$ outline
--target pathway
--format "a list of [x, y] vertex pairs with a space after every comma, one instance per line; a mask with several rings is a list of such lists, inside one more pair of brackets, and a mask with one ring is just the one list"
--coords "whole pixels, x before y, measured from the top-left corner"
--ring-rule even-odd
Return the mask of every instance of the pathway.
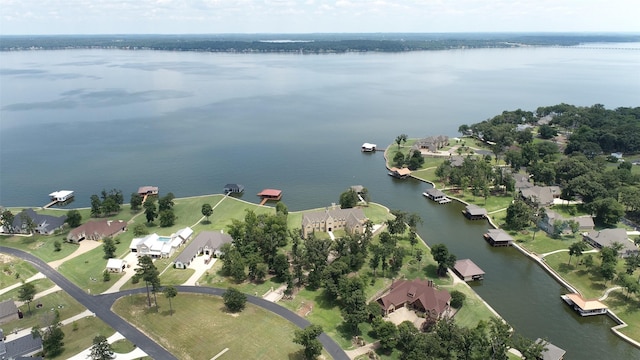
[[78, 249], [77, 249], [71, 254], [62, 259], [57, 260], [49, 262], [48, 265], [53, 268], [56, 269], [62, 264], [66, 261], [76, 257], [80, 255], [90, 251], [100, 246], [101, 244], [100, 242], [92, 240], [84, 240], [80, 242]]
[[[0, 295], [10, 291], [19, 287], [22, 285], [22, 281], [4, 288], [0, 289]], [[36, 274], [25, 280], [25, 282], [30, 282], [35, 280], [40, 279], [46, 278], [46, 276], [40, 272], [36, 273]]]
[[[35, 294], [33, 298], [32, 302], [38, 299], [55, 292], [62, 290], [59, 286], [55, 285], [54, 286], [41, 292]], [[18, 306], [19, 307], [25, 304], [27, 302], [21, 301], [15, 301], [17, 307]]]
[[205, 264], [205, 259], [209, 256], [197, 256], [191, 263], [188, 268], [195, 270], [193, 274], [189, 277], [189, 279], [184, 282], [183, 285], [188, 286], [197, 286], [200, 278], [206, 271], [210, 270], [213, 265], [217, 260], [215, 257], [211, 259], [208, 264]]
[[603, 296], [602, 296], [597, 300], [602, 301], [606, 300], [609, 295], [612, 291], [624, 289], [620, 286], [616, 286], [611, 288], [610, 288], [606, 290]]
[[[94, 317], [95, 315], [94, 313], [88, 310], [86, 310], [72, 317], [60, 321], [61, 325], [66, 325], [78, 320], [88, 317]], [[26, 335], [31, 334], [32, 328], [27, 328], [19, 331], [13, 332], [9, 334], [5, 333], [6, 337], [6, 340], [11, 340], [22, 337]], [[46, 330], [43, 327], [42, 330]]]
[[347, 350], [345, 351], [349, 359], [354, 359], [360, 356], [368, 354], [369, 352], [373, 350], [374, 351], [379, 348], [380, 344], [379, 341], [377, 341], [352, 350]]
[[[139, 348], [136, 348], [130, 352], [125, 354], [115, 353], [112, 359], [119, 360], [131, 360], [141, 358], [147, 356], [145, 352]], [[76, 355], [69, 358], [69, 360], [85, 360], [90, 358], [90, 348], [89, 348]], [[117, 341], [126, 338], [118, 332], [117, 332], [111, 336], [107, 338], [108, 343], [111, 344]]]
[[104, 293], [114, 293], [120, 291], [120, 288], [126, 284], [135, 274], [135, 268], [137, 268], [137, 258], [136, 253], [131, 252], [125, 256], [124, 259], [131, 267], [127, 267], [124, 271], [124, 274], [108, 289]]

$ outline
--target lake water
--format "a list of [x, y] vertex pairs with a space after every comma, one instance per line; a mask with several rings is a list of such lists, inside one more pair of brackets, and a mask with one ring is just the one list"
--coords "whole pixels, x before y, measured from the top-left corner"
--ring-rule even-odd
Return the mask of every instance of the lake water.
[[226, 182], [245, 184], [244, 200], [259, 202], [255, 194], [264, 188], [283, 189], [283, 200], [292, 211], [327, 206], [351, 185], [361, 184], [369, 189], [373, 200], [392, 208], [418, 213], [425, 220], [418, 232], [429, 243], [445, 243], [458, 258], [470, 258], [488, 273], [483, 284], [473, 288], [518, 331], [531, 338], [543, 337], [568, 351], [566, 359], [640, 359], [640, 352], [611, 333], [612, 322], [606, 317], [580, 318], [559, 300], [563, 289], [535, 264], [512, 249], [492, 249], [481, 238], [487, 224], [467, 221], [460, 215], [461, 205], [436, 206], [420, 196], [426, 185], [414, 180], [399, 181], [387, 176], [381, 152], [363, 155], [359, 145], [368, 141], [386, 148], [401, 132], [413, 137], [444, 134], [455, 137], [458, 125], [478, 122], [507, 110], [522, 109], [534, 111], [539, 106], [567, 103], [588, 106], [599, 102], [609, 108], [640, 105], [640, 43], [629, 49], [556, 48], [487, 49], [389, 54], [299, 55], [283, 54], [228, 54], [103, 50], [35, 51], [2, 53], [0, 59], [0, 204], [6, 206], [44, 206], [51, 191], [63, 189], [76, 190], [75, 206], [89, 206], [89, 195], [113, 188], [124, 190], [125, 199], [141, 185], [157, 185], [163, 193], [171, 191], [178, 197], [221, 192]]

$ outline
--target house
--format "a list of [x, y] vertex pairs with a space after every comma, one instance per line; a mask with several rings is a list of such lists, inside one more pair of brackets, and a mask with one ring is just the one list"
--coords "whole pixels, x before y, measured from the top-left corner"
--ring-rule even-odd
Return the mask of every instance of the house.
[[3, 324], [19, 318], [19, 310], [12, 299], [9, 299], [4, 301], [0, 302], [0, 324]]
[[240, 184], [226, 184], [223, 189], [224, 194], [238, 193], [242, 193], [244, 190], [244, 186]]
[[159, 188], [155, 186], [142, 186], [138, 189], [137, 193], [142, 196], [149, 195], [158, 195], [159, 193]]
[[528, 188], [523, 188], [520, 190], [520, 194], [523, 200], [524, 200], [530, 204], [536, 204], [544, 207], [549, 206], [553, 204], [554, 199], [560, 198], [561, 192], [560, 188], [557, 186], [546, 186], [542, 187], [538, 186], [533, 186]]
[[449, 162], [452, 167], [460, 167], [463, 165], [465, 157], [459, 156], [455, 155], [457, 156], [450, 156], [449, 158]]
[[464, 216], [471, 220], [479, 220], [484, 219], [486, 218], [488, 214], [486, 209], [477, 206], [472, 204], [466, 206], [465, 210], [461, 212], [465, 215]]
[[5, 335], [2, 329], [0, 329], [0, 359], [37, 359], [32, 357], [43, 350], [42, 341], [42, 337], [34, 337], [31, 333], [18, 337], [8, 340], [10, 339], [5, 340]]
[[133, 238], [130, 247], [130, 251], [135, 252], [137, 256], [150, 256], [153, 258], [166, 258], [171, 256], [177, 248], [184, 244], [194, 231], [188, 227], [178, 231], [170, 236], [160, 236], [156, 233], [150, 234], [140, 238]]
[[[543, 360], [563, 360], [566, 351], [548, 342], [545, 342], [545, 351], [542, 352], [542, 356], [538, 359]], [[542, 344], [543, 340], [539, 338], [534, 342]]]
[[177, 256], [174, 263], [176, 268], [186, 269], [189, 265], [198, 255], [202, 254], [208, 256], [219, 256], [223, 253], [219, 250], [225, 243], [232, 243], [233, 240], [230, 235], [225, 234], [221, 231], [202, 231], [196, 236], [190, 244], [186, 246], [184, 250]]
[[618, 252], [620, 257], [626, 258], [638, 254], [639, 250], [637, 246], [629, 240], [626, 230], [622, 228], [615, 228], [613, 229], [606, 229], [598, 231], [593, 230], [583, 235], [583, 240], [592, 246], [598, 249], [602, 249], [604, 247], [610, 247], [617, 243], [622, 245], [622, 249]]
[[587, 300], [583, 298], [580, 294], [574, 293], [569, 294], [561, 295], [561, 298], [576, 311], [582, 316], [589, 316], [602, 314], [606, 314], [608, 307], [600, 301], [596, 300]]
[[516, 191], [521, 191], [522, 189], [526, 189], [530, 188], [534, 186], [534, 184], [530, 182], [530, 179], [531, 175], [527, 173], [523, 172], [512, 173], [513, 180], [514, 178], [515, 183], [514, 188], [515, 186]]
[[375, 144], [368, 143], [364, 143], [361, 148], [361, 151], [364, 152], [375, 152], [376, 150], [377, 145]]
[[451, 202], [451, 200], [441, 191], [437, 189], [433, 188], [429, 188], [423, 192], [424, 196], [439, 204], [445, 204]]
[[462, 280], [466, 281], [470, 281], [483, 280], [485, 272], [469, 259], [462, 259], [456, 261], [453, 270]]
[[64, 202], [71, 199], [74, 195], [74, 191], [66, 190], [61, 190], [50, 193], [49, 196], [52, 202], [53, 201]]
[[122, 220], [113, 220], [103, 219], [101, 220], [95, 220], [89, 221], [71, 230], [67, 237], [67, 242], [78, 243], [83, 240], [100, 240], [107, 237], [112, 237], [126, 231], [127, 222]]
[[430, 152], [436, 152], [443, 147], [448, 145], [449, 141], [448, 136], [438, 135], [440, 136], [431, 136], [421, 139], [417, 140], [414, 145], [414, 148], [419, 149], [425, 149]]
[[556, 226], [560, 226], [559, 233], [565, 235], [573, 234], [573, 230], [570, 225], [570, 222], [573, 221], [578, 224], [577, 231], [581, 233], [593, 230], [594, 226], [593, 218], [588, 215], [570, 218], [571, 219], [566, 219], [559, 214], [551, 210], [546, 210], [543, 216], [537, 225], [541, 229], [551, 235], [554, 235], [556, 230]]
[[389, 175], [399, 179], [404, 179], [410, 176], [411, 172], [408, 168], [400, 168], [392, 167], [388, 173]]
[[513, 238], [502, 229], [489, 229], [487, 233], [484, 234], [484, 238], [493, 246], [509, 246], [514, 242]]
[[107, 260], [106, 270], [109, 272], [120, 273], [124, 271], [127, 265], [126, 261], [122, 259], [111, 258]]
[[29, 221], [33, 226], [33, 232], [46, 235], [50, 235], [54, 233], [56, 229], [60, 229], [65, 225], [66, 215], [57, 217], [57, 216], [38, 214], [32, 209], [25, 209], [14, 217], [13, 224], [13, 231], [17, 233], [30, 233], [29, 226]]
[[388, 292], [377, 300], [384, 312], [385, 316], [399, 308], [403, 307], [407, 307], [415, 311], [424, 313], [426, 317], [433, 319], [439, 319], [446, 314], [450, 308], [450, 304], [451, 296], [448, 291], [437, 289], [431, 280], [413, 279], [415, 280], [400, 280], [393, 283]]
[[367, 219], [362, 209], [358, 208], [341, 209], [337, 208], [304, 213], [302, 219], [302, 230], [304, 238], [315, 231], [328, 232], [339, 230], [344, 230], [350, 233], [357, 233], [362, 234], [365, 229], [364, 225]]

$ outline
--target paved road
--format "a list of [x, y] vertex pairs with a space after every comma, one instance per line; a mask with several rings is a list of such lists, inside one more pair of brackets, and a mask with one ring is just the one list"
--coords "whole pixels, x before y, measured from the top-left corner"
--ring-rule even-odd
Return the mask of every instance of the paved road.
[[[111, 311], [112, 304], [119, 298], [132, 294], [142, 293], [147, 290], [140, 288], [122, 291], [115, 293], [92, 296], [86, 293], [78, 287], [37, 257], [20, 250], [0, 246], [0, 252], [21, 258], [31, 263], [41, 272], [71, 296], [102, 320], [154, 359], [178, 359], [140, 331]], [[311, 324], [305, 319], [283, 307], [258, 297], [247, 295], [247, 302], [261, 307], [284, 318], [299, 327], [304, 328]], [[323, 332], [319, 337], [319, 339], [326, 351], [336, 360], [345, 360], [350, 359], [339, 345]], [[177, 286], [176, 289], [180, 292], [206, 294], [220, 296], [224, 293], [225, 289], [207, 287], [185, 286]]]

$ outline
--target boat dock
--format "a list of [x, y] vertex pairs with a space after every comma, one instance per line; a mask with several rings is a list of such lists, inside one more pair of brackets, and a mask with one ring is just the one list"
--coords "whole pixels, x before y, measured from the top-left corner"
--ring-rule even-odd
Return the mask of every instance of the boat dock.
[[74, 197], [74, 191], [68, 190], [61, 190], [50, 193], [49, 195], [51, 202], [47, 204], [41, 208], [46, 209], [56, 204], [60, 203], [64, 203], [70, 200]]

